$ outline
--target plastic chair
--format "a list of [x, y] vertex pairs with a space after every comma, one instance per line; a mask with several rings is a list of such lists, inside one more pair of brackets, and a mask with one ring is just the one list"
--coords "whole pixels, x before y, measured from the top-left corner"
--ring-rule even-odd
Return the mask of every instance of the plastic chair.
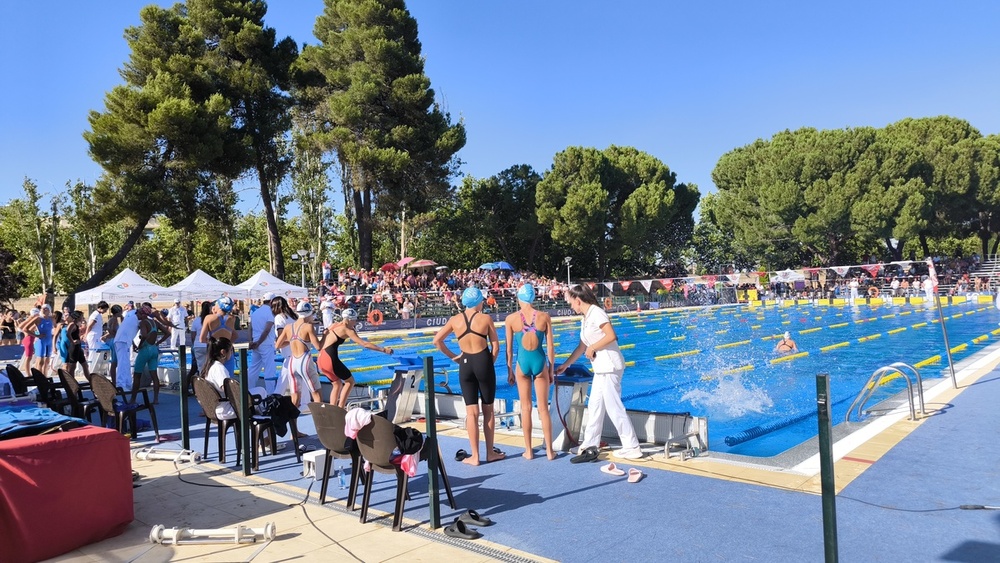
[[377, 472], [396, 476], [396, 498], [393, 516], [393, 531], [400, 531], [404, 506], [407, 493], [408, 476], [399, 465], [393, 464], [390, 460], [396, 444], [392, 423], [380, 416], [372, 416], [372, 422], [360, 429], [356, 442], [358, 448], [361, 454], [367, 462], [365, 469], [365, 481], [367, 485], [364, 492], [361, 509], [360, 520], [362, 524], [366, 522], [372, 488], [373, 472]]
[[347, 501], [347, 509], [354, 510], [358, 485], [361, 476], [360, 453], [357, 444], [353, 440], [348, 447], [345, 432], [345, 419], [347, 411], [335, 405], [323, 403], [311, 402], [309, 406], [320, 442], [326, 450], [326, 456], [323, 470], [319, 504], [324, 505], [332, 462], [333, 458], [351, 460], [351, 478]]
[[11, 383], [12, 389], [15, 396], [23, 396], [27, 395], [29, 386], [28, 381], [21, 371], [12, 364], [8, 364], [6, 367], [7, 376]]
[[105, 417], [114, 416], [115, 427], [120, 433], [125, 434], [125, 428], [129, 428], [129, 433], [132, 439], [137, 439], [138, 431], [136, 414], [140, 411], [145, 410], [149, 412], [152, 426], [157, 440], [159, 440], [158, 424], [156, 418], [154, 406], [149, 402], [147, 390], [141, 388], [142, 403], [127, 403], [126, 394], [121, 388], [116, 388], [112, 382], [101, 376], [91, 378], [92, 390], [99, 403]]
[[34, 367], [29, 369], [36, 387], [36, 400], [45, 404], [49, 409], [62, 414], [68, 414], [66, 409], [71, 409], [72, 405], [70, 399], [64, 397], [61, 391], [62, 385], [55, 384]]
[[[256, 414], [251, 412], [248, 418], [251, 428], [251, 443], [253, 447], [251, 451], [251, 466], [255, 471], [259, 470], [259, 459], [258, 450], [263, 450], [263, 431], [268, 430], [269, 442], [272, 454], [277, 452], [277, 442], [275, 426], [273, 418], [269, 416]], [[240, 385], [236, 379], [230, 378], [225, 380], [224, 385], [226, 396], [233, 405], [239, 419], [243, 420], [242, 411], [245, 404], [252, 403], [252, 400], [243, 401], [239, 399], [240, 395]], [[295, 420], [291, 418], [289, 425], [297, 461], [301, 462], [301, 453], [299, 447], [297, 424]], [[252, 399], [245, 392], [244, 399]]]
[[237, 458], [235, 463], [239, 464], [241, 460], [241, 437], [238, 418], [230, 419], [219, 419], [216, 414], [216, 408], [224, 400], [219, 394], [215, 387], [201, 376], [194, 376], [192, 380], [195, 396], [205, 415], [206, 421], [204, 435], [204, 446], [203, 457], [207, 459], [209, 434], [212, 423], [217, 426], [218, 442], [218, 459], [220, 463], [226, 463], [225, 455], [226, 451], [225, 436], [231, 426], [234, 430]]
[[73, 412], [72, 416], [90, 421], [93, 413], [98, 413], [102, 425], [106, 425], [106, 419], [101, 411], [99, 402], [96, 398], [86, 399], [83, 394], [83, 390], [75, 378], [69, 375], [65, 370], [60, 368], [56, 371], [63, 386], [67, 391], [67, 398], [69, 399]]

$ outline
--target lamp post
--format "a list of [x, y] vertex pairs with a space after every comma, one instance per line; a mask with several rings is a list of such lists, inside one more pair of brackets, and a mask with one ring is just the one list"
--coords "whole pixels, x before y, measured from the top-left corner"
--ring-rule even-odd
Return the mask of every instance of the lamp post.
[[310, 260], [315, 258], [316, 254], [304, 249], [300, 249], [295, 253], [293, 253], [292, 258], [300, 262], [301, 268], [301, 286], [306, 288], [305, 277], [305, 272], [306, 260]]
[[570, 278], [570, 271], [572, 259], [572, 257], [568, 256], [564, 257], [564, 262], [566, 266], [567, 272], [567, 288], [571, 285]]

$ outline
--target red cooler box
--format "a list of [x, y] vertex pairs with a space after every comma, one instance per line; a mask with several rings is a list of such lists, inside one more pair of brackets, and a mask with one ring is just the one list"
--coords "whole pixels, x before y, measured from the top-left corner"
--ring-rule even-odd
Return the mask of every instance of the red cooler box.
[[115, 431], [96, 427], [83, 427], [72, 431], [0, 441], [0, 562], [26, 562], [47, 559], [122, 533], [134, 518], [129, 439]]

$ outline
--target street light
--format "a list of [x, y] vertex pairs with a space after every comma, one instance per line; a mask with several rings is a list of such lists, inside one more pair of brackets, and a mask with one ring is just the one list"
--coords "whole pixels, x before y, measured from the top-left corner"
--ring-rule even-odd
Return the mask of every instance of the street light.
[[299, 261], [301, 266], [301, 286], [306, 288], [305, 279], [305, 273], [306, 259], [311, 260], [315, 258], [315, 253], [304, 249], [300, 249], [292, 255], [293, 260]]
[[572, 259], [572, 257], [568, 256], [564, 257], [564, 262], [566, 266], [567, 270], [567, 288], [571, 285], [570, 278], [570, 271]]

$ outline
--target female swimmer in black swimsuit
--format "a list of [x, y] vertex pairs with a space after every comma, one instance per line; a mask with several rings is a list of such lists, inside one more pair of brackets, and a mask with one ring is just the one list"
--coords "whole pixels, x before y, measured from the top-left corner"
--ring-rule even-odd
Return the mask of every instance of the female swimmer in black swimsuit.
[[[496, 375], [494, 366], [500, 350], [498, 337], [494, 323], [488, 315], [480, 315], [484, 297], [478, 288], [470, 287], [465, 290], [462, 296], [462, 302], [466, 309], [453, 317], [438, 331], [433, 340], [437, 348], [459, 365], [459, 379], [467, 413], [465, 425], [470, 439], [471, 455], [461, 460], [469, 465], [480, 465], [478, 423], [480, 398], [482, 403], [483, 429], [488, 463], [504, 458], [504, 453], [494, 449], [494, 437], [495, 423], [493, 406], [496, 389]], [[454, 354], [444, 342], [450, 333], [456, 333], [460, 351], [459, 355]]]

